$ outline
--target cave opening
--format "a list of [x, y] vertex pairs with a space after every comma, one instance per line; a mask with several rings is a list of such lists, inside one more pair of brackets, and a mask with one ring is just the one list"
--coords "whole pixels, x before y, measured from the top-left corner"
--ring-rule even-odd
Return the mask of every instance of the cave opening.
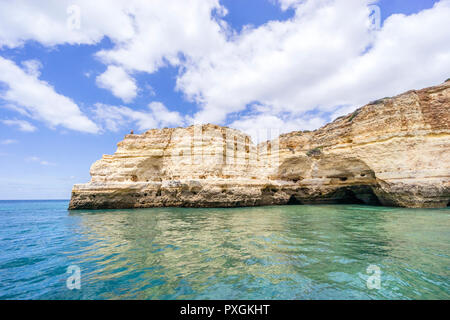
[[341, 198], [337, 200], [338, 204], [365, 204], [365, 202], [357, 197], [355, 193], [352, 190], [346, 189], [343, 194]]
[[447, 204], [447, 207], [450, 207], [450, 200]]
[[304, 204], [293, 195], [292, 194], [287, 203], [287, 205], [300, 205]]

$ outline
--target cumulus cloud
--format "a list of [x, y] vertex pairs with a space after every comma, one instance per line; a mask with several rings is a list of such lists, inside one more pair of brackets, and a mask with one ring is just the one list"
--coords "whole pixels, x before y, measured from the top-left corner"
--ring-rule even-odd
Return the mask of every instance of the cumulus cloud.
[[135, 81], [123, 68], [115, 66], [108, 66], [107, 70], [96, 78], [96, 82], [99, 87], [106, 89], [111, 91], [113, 95], [121, 99], [125, 102], [130, 102], [136, 97], [137, 93], [137, 87]]
[[[35, 119], [43, 121], [52, 127], [59, 125], [74, 130], [93, 133], [98, 132], [98, 127], [89, 119], [83, 114], [79, 108], [71, 99], [56, 92], [53, 87], [46, 82], [39, 79], [34, 71], [30, 72], [26, 72], [15, 64], [13, 61], [0, 57], [0, 83], [6, 84], [6, 89], [0, 92], [0, 98], [22, 109], [29, 114]], [[9, 124], [14, 124], [9, 119]]]
[[[113, 43], [113, 48], [99, 51], [96, 56], [108, 66], [106, 72], [96, 78], [97, 85], [110, 91], [126, 103], [131, 102], [136, 95], [138, 89], [134, 80], [128, 75], [136, 71], [153, 72], [169, 64], [180, 66], [184, 60], [214, 52], [225, 40], [223, 30], [227, 28], [226, 23], [218, 18], [226, 13], [225, 8], [219, 4], [219, 0], [194, 0], [188, 1], [166, 0], [156, 0], [149, 2], [134, 0], [99, 1], [79, 0], [44, 1], [39, 4], [33, 1], [20, 0], [14, 3], [0, 2], [0, 46], [15, 47], [23, 45], [27, 40], [34, 40], [46, 46], [53, 46], [63, 44], [96, 44], [106, 35]], [[31, 70], [28, 65], [26, 68], [27, 72]], [[165, 122], [156, 120], [156, 124]]]
[[37, 128], [27, 121], [23, 120], [1, 120], [2, 123], [9, 126], [17, 126], [20, 131], [27, 132], [33, 132], [37, 130]]
[[154, 0], [150, 2], [128, 1], [126, 6], [132, 16], [136, 32], [133, 37], [124, 41], [118, 41], [113, 49], [102, 50], [96, 54], [104, 63], [121, 65], [130, 70], [142, 71], [153, 73], [163, 66], [172, 65], [176, 66], [182, 64], [185, 59], [196, 59], [202, 56], [213, 54], [227, 41], [224, 34], [228, 28], [226, 24], [220, 17], [226, 14], [226, 9], [216, 0], [192, 0], [188, 1], [166, 0]]
[[315, 86], [337, 72], [342, 65], [361, 54], [370, 43], [369, 14], [368, 1], [355, 0], [343, 1], [318, 0], [304, 2], [297, 7], [295, 16], [287, 21], [272, 21], [260, 27], [247, 30], [226, 44], [225, 49], [212, 56], [206, 56], [190, 65], [177, 81], [178, 88], [186, 93], [188, 97], [200, 104], [204, 108], [195, 116], [198, 122], [209, 120], [222, 123], [230, 113], [244, 110], [248, 104], [257, 101], [279, 112], [287, 111], [301, 113], [315, 108], [321, 104], [320, 97], [327, 95], [322, 93], [318, 96], [309, 97], [308, 93], [315, 89]]
[[117, 132], [119, 129], [128, 127], [131, 131], [137, 125], [137, 129], [142, 131], [153, 128], [169, 126], [181, 125], [185, 122], [178, 112], [170, 111], [160, 102], [153, 102], [149, 104], [149, 110], [134, 110], [125, 106], [114, 106], [97, 103], [94, 111], [96, 119], [103, 124], [103, 128], [110, 131]]
[[412, 88], [419, 88], [443, 82], [450, 67], [450, 19], [450, 1], [442, 0], [433, 8], [412, 16], [394, 15], [387, 19], [381, 30], [375, 30], [371, 24], [369, 5], [371, 1], [351, 0], [346, 1], [316, 0], [298, 2], [286, 1], [282, 2], [295, 7], [295, 17], [285, 22], [273, 21], [257, 28], [249, 29], [227, 42], [225, 49], [214, 55], [204, 57], [188, 65], [177, 81], [177, 87], [192, 100], [197, 102], [202, 108], [194, 117], [195, 122], [225, 122], [230, 114], [243, 111], [254, 101], [270, 106], [270, 111], [275, 114], [290, 113], [292, 117], [302, 116], [308, 112], [332, 113], [343, 106], [358, 106], [380, 97], [397, 94]]
[[155, 119], [159, 124], [160, 126], [173, 125], [179, 125], [183, 124], [184, 120], [183, 119], [178, 112], [170, 111], [165, 107], [165, 105], [160, 102], [153, 102], [149, 104], [149, 107], [152, 112], [152, 114]]
[[105, 35], [109, 37], [114, 41], [124, 41], [134, 36], [133, 20], [130, 16], [127, 7], [130, 2], [126, 0], [96, 0], [95, 2], [87, 0], [29, 1], [23, 0], [15, 1], [0, 1], [0, 46], [15, 47], [23, 45], [28, 40], [34, 40], [46, 46], [52, 46], [60, 44], [94, 44], [101, 40]]
[[[222, 19], [227, 12], [218, 0], [193, 0], [189, 1], [157, 0], [146, 2], [136, 0], [98, 1], [63, 1], [51, 2], [17, 1], [0, 3], [0, 46], [18, 47], [27, 40], [34, 40], [48, 46], [60, 44], [95, 44], [107, 35], [114, 45], [96, 53], [96, 57], [108, 66], [106, 72], [97, 78], [98, 85], [109, 90], [125, 102], [131, 102], [139, 89], [131, 75], [137, 72], [153, 73], [168, 65], [180, 67], [175, 88], [200, 107], [189, 122], [228, 124], [248, 130], [250, 126], [277, 125], [281, 128], [304, 129], [319, 126], [331, 117], [353, 110], [360, 105], [381, 97], [394, 95], [410, 89], [424, 87], [442, 82], [450, 69], [450, 0], [440, 0], [430, 9], [408, 16], [399, 14], [388, 17], [381, 28], [373, 28], [370, 7], [374, 0], [271, 0], [284, 10], [291, 9], [295, 11], [294, 16], [286, 21], [270, 21], [258, 27], [246, 27], [240, 33], [234, 30]], [[133, 121], [140, 128], [165, 125], [155, 114], [165, 114], [160, 110], [137, 111], [127, 107], [106, 106], [99, 104], [94, 111], [97, 117], [101, 114], [104, 126], [114, 129]], [[79, 28], [69, 27], [67, 23], [78, 10], [66, 11], [72, 5], [78, 6], [80, 15]], [[39, 67], [28, 64], [22, 73], [37, 82]], [[91, 131], [97, 130], [84, 119], [81, 126]], [[168, 111], [167, 117], [178, 123], [183, 122]], [[251, 109], [255, 103], [264, 106], [255, 111]], [[37, 114], [32, 107], [26, 111]], [[48, 117], [41, 117], [49, 123]]]

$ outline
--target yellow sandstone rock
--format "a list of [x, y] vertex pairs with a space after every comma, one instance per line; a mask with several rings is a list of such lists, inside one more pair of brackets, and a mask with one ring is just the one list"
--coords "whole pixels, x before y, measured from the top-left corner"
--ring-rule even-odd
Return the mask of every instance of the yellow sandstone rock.
[[209, 124], [192, 126], [185, 128], [154, 129], [141, 134], [129, 134], [119, 145], [115, 155], [106, 155], [92, 165], [90, 172], [93, 179], [88, 183], [73, 186], [70, 209], [131, 208], [175, 206], [190, 207], [224, 207], [293, 204], [336, 203], [360, 203], [410, 207], [446, 207], [450, 200], [450, 81], [441, 85], [416, 91], [410, 91], [393, 98], [385, 98], [371, 103], [313, 132], [293, 132], [255, 146], [249, 136], [237, 130]]

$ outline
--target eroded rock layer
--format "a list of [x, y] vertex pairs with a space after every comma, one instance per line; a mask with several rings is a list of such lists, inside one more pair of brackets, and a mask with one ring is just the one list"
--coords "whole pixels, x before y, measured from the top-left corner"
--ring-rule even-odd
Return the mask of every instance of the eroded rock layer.
[[209, 124], [188, 127], [150, 130], [142, 134], [129, 134], [119, 144], [115, 155], [106, 155], [92, 165], [90, 172], [93, 180], [86, 184], [78, 184], [73, 187], [70, 209], [131, 208], [173, 206], [192, 207], [224, 207], [293, 204], [338, 203], [360, 203], [410, 207], [447, 207], [450, 201], [450, 81], [439, 86], [408, 92], [393, 98], [385, 98], [371, 103], [313, 132], [293, 132], [255, 146], [248, 135], [236, 130]]

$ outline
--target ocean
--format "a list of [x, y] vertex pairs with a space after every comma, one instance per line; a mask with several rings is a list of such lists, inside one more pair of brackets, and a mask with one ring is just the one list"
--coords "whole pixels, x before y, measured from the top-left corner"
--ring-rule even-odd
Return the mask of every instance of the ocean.
[[286, 206], [220, 209], [165, 208], [124, 210], [67, 211], [68, 201], [0, 201], [0, 299], [450, 299], [450, 209], [409, 209], [355, 205]]

